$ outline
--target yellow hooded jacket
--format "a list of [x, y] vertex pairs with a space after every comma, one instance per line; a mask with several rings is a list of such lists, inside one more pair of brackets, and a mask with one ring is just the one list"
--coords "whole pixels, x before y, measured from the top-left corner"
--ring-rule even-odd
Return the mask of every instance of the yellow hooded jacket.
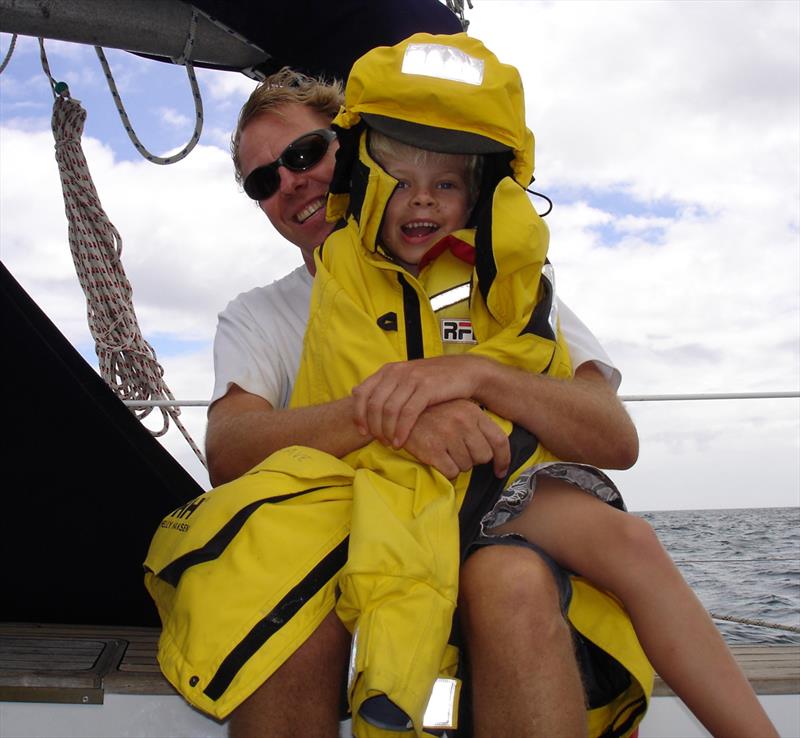
[[[525, 125], [522, 88], [516, 68], [501, 64], [480, 42], [463, 35], [442, 38], [419, 34], [396, 46], [374, 49], [357, 62], [348, 81], [344, 108], [334, 121], [341, 145], [329, 206], [329, 217], [345, 219], [316, 254], [316, 273], [302, 359], [291, 403], [294, 407], [319, 404], [347, 396], [352, 388], [388, 362], [440, 356], [459, 343], [447, 343], [447, 332], [462, 324], [478, 342], [467, 350], [531, 372], [566, 378], [572, 376], [568, 353], [554, 319], [552, 282], [543, 276], [549, 232], [524, 191], [533, 170], [533, 136]], [[340, 575], [337, 614], [356, 637], [351, 658], [350, 695], [357, 735], [374, 733], [358, 716], [358, 708], [365, 698], [384, 692], [411, 717], [418, 734], [433, 683], [453, 659], [446, 649], [456, 601], [459, 559], [459, 511], [468, 495], [490, 502], [528, 466], [555, 458], [531, 436], [515, 429], [515, 463], [506, 480], [494, 480], [482, 470], [463, 473], [452, 483], [406, 454], [373, 443], [343, 458], [356, 470], [348, 561]], [[443, 252], [413, 276], [394, 263], [379, 241], [385, 208], [398, 183], [369, 154], [369, 127], [412, 144], [447, 152], [484, 153], [486, 168], [471, 227], [448, 236]], [[512, 425], [495, 417], [509, 435]], [[472, 249], [471, 259], [454, 255]]]
[[[444, 355], [445, 347], [443, 333], [455, 324], [470, 327], [478, 342], [469, 351], [532, 371], [570, 377], [569, 357], [550, 320], [552, 290], [543, 286], [539, 300], [539, 282], [546, 251], [547, 231], [521, 186], [508, 177], [498, 184], [490, 203], [492, 231], [481, 246], [493, 249], [494, 269], [484, 296], [477, 270], [447, 249], [415, 277], [386, 258], [374, 238], [396, 182], [369, 157], [366, 132], [360, 132], [358, 166], [368, 170], [358, 219], [351, 211], [345, 226], [332, 234], [316, 257], [317, 268], [303, 353], [291, 405], [317, 405], [349, 395], [351, 389], [387, 362]], [[458, 514], [467, 493], [488, 503], [527, 465], [555, 458], [520, 428], [515, 435], [515, 465], [507, 480], [493, 480], [491, 474], [462, 473], [454, 483], [403, 453], [374, 442], [342, 459], [356, 470], [348, 560], [340, 578], [337, 612], [351, 632], [359, 632], [353, 651], [351, 703], [357, 735], [368, 735], [358, 716], [358, 707], [365, 698], [384, 692], [411, 717], [418, 730], [448, 642], [456, 600], [460, 555]], [[449, 238], [475, 251], [476, 228], [453, 233]], [[437, 311], [435, 305], [448, 302], [448, 293], [459, 301]], [[512, 424], [497, 419], [510, 435]]]

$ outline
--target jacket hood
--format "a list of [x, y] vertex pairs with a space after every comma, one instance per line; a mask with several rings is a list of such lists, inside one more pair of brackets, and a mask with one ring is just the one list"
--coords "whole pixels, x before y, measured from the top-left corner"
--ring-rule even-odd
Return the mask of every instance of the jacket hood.
[[508, 174], [524, 188], [531, 182], [534, 166], [534, 137], [526, 125], [523, 87], [517, 68], [500, 62], [482, 42], [465, 34], [441, 35], [418, 33], [394, 46], [374, 48], [356, 62], [348, 79], [344, 103], [333, 123], [339, 134], [341, 147], [331, 191], [334, 196], [329, 203], [329, 219], [341, 218], [347, 210], [353, 163], [358, 157], [358, 140], [367, 125], [409, 145], [446, 153], [477, 154], [499, 154], [506, 161]]

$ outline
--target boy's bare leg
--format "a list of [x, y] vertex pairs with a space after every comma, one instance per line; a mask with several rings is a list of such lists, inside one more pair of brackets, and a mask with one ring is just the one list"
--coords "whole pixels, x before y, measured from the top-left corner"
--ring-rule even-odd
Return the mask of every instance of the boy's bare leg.
[[595, 584], [612, 592], [623, 602], [630, 615], [640, 641], [654, 668], [703, 724], [712, 735], [730, 738], [768, 738], [778, 735], [752, 689], [705, 609], [667, 554], [650, 525], [642, 518], [619, 511], [562, 481], [545, 478], [539, 481], [532, 504], [517, 518], [491, 532], [516, 532], [540, 546], [562, 565], [583, 575]]
[[506, 738], [552, 737], [579, 738], [587, 734], [584, 692], [574, 653], [571, 632], [561, 612], [558, 593], [552, 573], [542, 559], [529, 549], [497, 545], [479, 549], [464, 564], [461, 570], [459, 604], [462, 624], [469, 651], [474, 713], [474, 737], [479, 738], [502, 736]]
[[266, 682], [232, 713], [229, 728], [229, 738], [337, 738], [339, 734], [341, 692], [349, 651], [350, 635], [332, 611], [312, 635]]

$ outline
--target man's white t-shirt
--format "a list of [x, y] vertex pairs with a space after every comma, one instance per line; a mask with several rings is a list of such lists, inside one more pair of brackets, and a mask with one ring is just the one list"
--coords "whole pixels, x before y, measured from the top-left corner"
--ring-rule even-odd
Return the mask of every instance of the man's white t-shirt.
[[[313, 279], [304, 265], [267, 286], [255, 288], [238, 296], [220, 313], [214, 346], [215, 383], [211, 403], [223, 397], [234, 383], [247, 392], [263, 397], [275, 408], [287, 407], [301, 356], [304, 333], [309, 314], [309, 303]], [[586, 362], [593, 362], [616, 391], [621, 381], [621, 375], [593, 334], [562, 301], [558, 299], [558, 312], [562, 333], [568, 346], [574, 369]]]

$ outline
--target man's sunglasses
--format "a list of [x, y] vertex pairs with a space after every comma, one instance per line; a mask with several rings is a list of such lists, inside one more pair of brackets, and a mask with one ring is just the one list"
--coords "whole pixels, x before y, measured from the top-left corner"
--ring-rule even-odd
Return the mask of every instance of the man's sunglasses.
[[280, 188], [280, 177], [278, 168], [282, 166], [293, 172], [304, 172], [318, 164], [326, 154], [330, 144], [337, 136], [331, 129], [318, 129], [300, 137], [288, 145], [275, 162], [257, 168], [250, 173], [244, 181], [243, 185], [245, 192], [251, 199], [259, 201], [269, 198]]

